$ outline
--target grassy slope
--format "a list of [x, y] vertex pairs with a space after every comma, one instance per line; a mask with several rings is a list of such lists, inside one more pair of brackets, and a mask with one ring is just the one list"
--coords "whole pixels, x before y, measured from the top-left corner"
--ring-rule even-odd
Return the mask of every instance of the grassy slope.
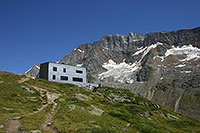
[[[41, 107], [41, 101], [39, 97], [39, 93], [34, 89], [35, 93], [33, 94], [22, 89], [21, 88], [22, 85], [26, 86], [31, 85], [44, 88], [53, 93], [62, 94], [56, 101], [58, 104], [55, 114], [52, 119], [53, 120], [53, 124], [59, 131], [64, 132], [133, 132], [179, 132], [200, 132], [200, 122], [195, 120], [170, 111], [162, 107], [158, 109], [152, 106], [152, 102], [128, 92], [122, 90], [111, 88], [104, 87], [104, 89], [99, 88], [99, 89], [93, 91], [88, 91], [83, 88], [78, 87], [74, 85], [51, 82], [41, 79], [37, 79], [35, 80], [31, 79], [21, 84], [16, 82], [24, 77], [3, 72], [0, 72], [0, 81], [4, 81], [4, 83], [0, 84], [0, 124], [4, 124], [4, 128], [0, 129], [0, 133], [1, 132], [5, 131], [7, 122], [6, 119], [12, 117], [30, 113], [37, 109]], [[49, 132], [44, 130], [43, 130], [41, 125], [46, 118], [52, 107], [53, 106], [49, 106], [40, 112], [32, 115], [26, 115], [20, 120], [21, 124], [20, 128], [27, 131], [34, 130], [38, 129], [44, 132]], [[112, 93], [116, 95], [127, 95], [128, 98], [135, 98], [134, 104], [124, 103], [115, 103], [111, 101], [96, 94], [96, 91], [106, 96]], [[89, 113], [92, 109], [92, 105], [103, 110], [105, 112], [100, 116], [94, 115]], [[93, 99], [88, 101], [80, 100], [74, 97], [75, 94], [82, 94]], [[166, 114], [169, 113], [179, 118], [177, 119], [168, 118]], [[75, 109], [73, 110], [69, 108], [70, 104], [75, 105]], [[36, 97], [37, 101], [31, 101], [29, 97]], [[149, 112], [150, 116], [145, 117], [145, 112]], [[14, 110], [7, 110], [5, 108], [11, 108]], [[162, 112], [163, 116], [159, 113], [156, 112]], [[121, 94], [118, 93], [120, 90]]]

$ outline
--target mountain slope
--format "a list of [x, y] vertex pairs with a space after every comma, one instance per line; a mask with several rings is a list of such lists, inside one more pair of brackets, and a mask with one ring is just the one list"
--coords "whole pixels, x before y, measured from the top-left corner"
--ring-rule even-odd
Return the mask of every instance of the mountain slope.
[[98, 41], [91, 44], [80, 45], [77, 49], [73, 50], [71, 54], [64, 57], [60, 62], [61, 63], [86, 67], [88, 74], [88, 80], [91, 82], [98, 82], [105, 86], [115, 87], [129, 90], [141, 96], [145, 97], [158, 103], [172, 110], [200, 119], [200, 103], [198, 102], [200, 98], [200, 27], [189, 30], [183, 30], [167, 32], [150, 33], [145, 35], [143, 34], [129, 33], [129, 35], [121, 35], [117, 34], [105, 36]]
[[141, 97], [135, 95], [127, 91], [113, 88], [104, 87], [92, 90], [87, 90], [71, 84], [66, 84], [51, 82], [41, 79], [32, 79], [24, 75], [16, 75], [4, 72], [0, 72], [0, 82], [1, 80], [0, 89], [1, 93], [0, 94], [0, 132], [15, 132], [18, 130], [25, 132], [35, 131], [40, 132], [75, 132], [196, 132], [200, 131], [200, 122], [188, 117], [170, 111], [161, 106]]

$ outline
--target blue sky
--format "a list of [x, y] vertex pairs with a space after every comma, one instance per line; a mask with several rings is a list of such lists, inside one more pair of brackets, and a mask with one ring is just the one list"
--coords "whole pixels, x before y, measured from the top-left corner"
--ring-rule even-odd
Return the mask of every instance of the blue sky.
[[200, 26], [200, 19], [199, 15], [200, 11], [200, 1], [198, 0], [124, 0], [0, 0], [0, 62], [0, 71], [6, 71], [14, 73], [23, 73], [33, 65], [49, 61], [56, 61], [71, 53], [70, 52], [81, 44], [97, 41], [102, 37], [109, 34], [119, 33], [120, 34], [128, 34], [129, 32], [144, 33], [175, 30], [182, 29], [188, 29]]

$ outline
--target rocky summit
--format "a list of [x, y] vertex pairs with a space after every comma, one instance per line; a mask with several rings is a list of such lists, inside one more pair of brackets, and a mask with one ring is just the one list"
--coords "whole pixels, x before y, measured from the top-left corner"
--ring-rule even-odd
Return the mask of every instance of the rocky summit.
[[200, 102], [199, 104], [200, 96], [200, 27], [192, 29], [164, 32], [160, 32], [145, 34], [129, 33], [129, 35], [121, 35], [117, 34], [104, 36], [99, 41], [92, 43], [84, 44], [75, 49], [68, 55], [61, 59], [59, 63], [61, 63], [85, 67], [88, 73], [88, 81], [102, 84], [104, 86], [119, 88], [128, 90], [138, 95], [149, 99], [176, 112], [191, 116], [200, 120]]

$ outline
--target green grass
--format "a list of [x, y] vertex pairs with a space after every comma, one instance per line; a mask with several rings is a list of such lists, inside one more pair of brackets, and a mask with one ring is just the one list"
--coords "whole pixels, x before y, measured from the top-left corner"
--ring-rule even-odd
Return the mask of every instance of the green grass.
[[[60, 94], [60, 98], [56, 100], [58, 104], [57, 107], [56, 112], [52, 119], [53, 125], [60, 131], [64, 133], [71, 132], [84, 132], [104, 133], [127, 132], [157, 133], [174, 132], [200, 132], [200, 122], [189, 117], [178, 114], [166, 109], [162, 106], [158, 109], [152, 106], [153, 102], [141, 97], [137, 96], [127, 91], [108, 87], [104, 87], [91, 91], [79, 87], [75, 85], [70, 84], [66, 84], [51, 82], [41, 79], [31, 79], [20, 85], [17, 81], [24, 77], [23, 75], [21, 76], [3, 72], [0, 72], [0, 81], [4, 81], [4, 83], [0, 85], [0, 124], [4, 124], [4, 128], [0, 130], [0, 132], [5, 132], [7, 121], [6, 119], [11, 117], [24, 115], [23, 119], [20, 120], [21, 125], [20, 128], [27, 131], [34, 130], [38, 129], [44, 132], [49, 132], [42, 129], [41, 124], [46, 120], [47, 114], [51, 112], [52, 105], [50, 105], [46, 108], [40, 112], [35, 114], [30, 115], [26, 115], [41, 107], [42, 105], [39, 92], [38, 92], [29, 86], [35, 86], [39, 87], [44, 88], [50, 92]], [[106, 96], [107, 96], [111, 93], [121, 96], [127, 96], [128, 99], [135, 98], [134, 104], [124, 103], [115, 103], [111, 100], [99, 96], [94, 92], [99, 92]], [[103, 110], [105, 112], [100, 116], [94, 115], [89, 113], [92, 108], [91, 104]], [[92, 98], [92, 100], [86, 101], [80, 100], [74, 97], [74, 95], [79, 93]], [[34, 95], [22, 89], [21, 88], [22, 85], [27, 86], [35, 91]], [[167, 117], [167, 113], [171, 114], [178, 117], [180, 119], [171, 119]], [[77, 107], [72, 111], [69, 107], [70, 103]], [[29, 97], [36, 97], [37, 101], [31, 101]], [[149, 112], [150, 116], [145, 118], [145, 112]], [[1, 107], [11, 108], [14, 110], [6, 110]], [[155, 111], [161, 111], [165, 116], [163, 116]], [[144, 103], [146, 104], [139, 104]]]
[[25, 116], [20, 120], [21, 126], [19, 128], [25, 131], [38, 130], [38, 129], [44, 132], [44, 131], [41, 126], [43, 122], [44, 122], [48, 115], [48, 111], [49, 113], [52, 107], [52, 105], [48, 105], [47, 107], [40, 112], [32, 115], [26, 116]]

